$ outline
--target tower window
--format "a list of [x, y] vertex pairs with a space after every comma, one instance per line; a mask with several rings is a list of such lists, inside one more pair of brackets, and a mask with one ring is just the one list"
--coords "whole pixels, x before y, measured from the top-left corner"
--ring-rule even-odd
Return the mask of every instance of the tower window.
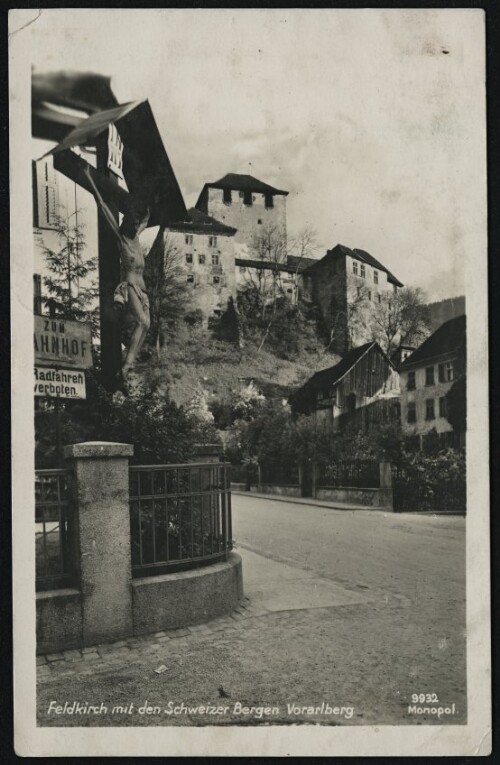
[[230, 188], [227, 188], [223, 189], [223, 202], [226, 204], [231, 204], [232, 202], [232, 193]]
[[193, 242], [193, 235], [191, 235], [187, 234], [186, 236], [185, 234], [185, 243], [188, 244], [192, 244]]
[[209, 239], [209, 247], [216, 247], [217, 245], [217, 237], [215, 236], [210, 236]]
[[251, 192], [249, 191], [244, 191], [243, 198], [244, 204], [248, 206], [252, 206], [253, 202], [253, 197]]
[[259, 218], [257, 222], [258, 224], [262, 224], [262, 219]]
[[186, 257], [186, 263], [188, 264], [192, 264], [193, 262], [193, 256], [191, 253], [187, 253], [185, 257]]
[[190, 284], [194, 284], [194, 274], [188, 274], [186, 278], [187, 283]]
[[220, 261], [220, 259], [219, 254], [215, 253], [212, 253], [211, 260], [212, 258], [212, 265], [219, 265]]
[[272, 194], [266, 194], [265, 197], [265, 207], [268, 208], [273, 208], [274, 206], [274, 199]]
[[213, 279], [213, 284], [215, 285], [219, 285], [220, 283], [220, 277], [218, 276], [214, 276]]

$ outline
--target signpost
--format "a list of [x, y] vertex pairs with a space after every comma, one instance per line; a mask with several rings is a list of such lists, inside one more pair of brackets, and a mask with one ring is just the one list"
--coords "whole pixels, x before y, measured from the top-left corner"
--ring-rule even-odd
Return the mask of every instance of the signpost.
[[90, 324], [50, 316], [34, 315], [35, 382], [34, 387], [35, 397], [43, 397], [55, 400], [56, 425], [56, 445], [58, 461], [62, 460], [60, 417], [60, 399], [86, 399], [86, 391], [85, 370], [93, 366]]

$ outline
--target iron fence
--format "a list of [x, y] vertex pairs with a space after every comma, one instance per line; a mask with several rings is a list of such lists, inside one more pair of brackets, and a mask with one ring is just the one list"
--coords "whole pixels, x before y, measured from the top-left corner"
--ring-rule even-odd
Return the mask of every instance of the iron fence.
[[376, 460], [351, 460], [334, 462], [324, 465], [318, 464], [316, 467], [316, 486], [323, 488], [380, 488], [380, 473], [379, 462]]
[[260, 475], [261, 484], [283, 485], [296, 486], [300, 486], [300, 474], [299, 467], [296, 463], [290, 462], [291, 463], [271, 464], [261, 464]]
[[232, 483], [236, 483], [243, 484], [247, 487], [256, 486], [259, 484], [259, 468], [257, 464], [249, 463], [251, 464], [231, 464], [231, 479]]
[[146, 576], [197, 567], [225, 559], [232, 548], [231, 497], [230, 486], [230, 465], [226, 463], [194, 463], [189, 464], [150, 466], [134, 466], [129, 468], [129, 483], [132, 571], [134, 577]]
[[50, 470], [37, 470], [35, 474], [35, 541], [36, 587], [37, 591], [72, 586], [75, 582], [75, 539], [73, 506], [71, 502], [70, 489], [71, 472], [63, 469], [54, 469]]

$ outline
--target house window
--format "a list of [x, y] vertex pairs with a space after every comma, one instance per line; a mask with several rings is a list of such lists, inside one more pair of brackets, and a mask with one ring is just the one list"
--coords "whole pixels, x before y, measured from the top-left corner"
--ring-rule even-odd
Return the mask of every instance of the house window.
[[416, 384], [415, 371], [410, 371], [409, 373], [408, 371], [407, 386], [407, 390], [413, 390], [416, 388]]
[[439, 364], [438, 369], [438, 376], [439, 382], [449, 382], [453, 381], [454, 377], [454, 368], [452, 362], [448, 362]]
[[192, 264], [193, 262], [193, 256], [191, 253], [187, 253], [185, 257], [186, 257], [186, 263], [188, 264]]
[[434, 399], [426, 399], [426, 420], [434, 420], [435, 418], [435, 404]]
[[425, 382], [426, 386], [434, 385], [435, 384], [434, 375], [434, 366], [430, 366], [425, 369]]
[[377, 270], [374, 270], [373, 276], [374, 278], [374, 283], [377, 284], [378, 284], [379, 280], [379, 275]]
[[378, 303], [381, 303], [382, 301], [381, 295], [379, 293], [377, 296], [378, 299]]
[[225, 188], [223, 191], [223, 202], [230, 205], [232, 202], [232, 194], [231, 189]]
[[209, 247], [216, 247], [217, 245], [217, 237], [215, 236], [210, 236], [209, 239]]
[[50, 156], [49, 158], [33, 163], [34, 199], [35, 206], [34, 213], [34, 225], [39, 228], [48, 229], [57, 229], [58, 225], [57, 217], [58, 209], [58, 195], [57, 176]]
[[219, 265], [220, 261], [220, 258], [218, 253], [212, 253], [211, 258], [212, 261], [212, 265]]
[[446, 418], [447, 414], [447, 408], [446, 404], [447, 402], [446, 397], [440, 397], [439, 400], [439, 416], [443, 418]]
[[198, 256], [198, 260], [200, 265], [205, 265], [206, 261], [206, 257], [205, 254], [199, 254]]
[[366, 271], [365, 266], [366, 265], [362, 264], [360, 266], [360, 276], [363, 278], [367, 277], [366, 276]]
[[185, 235], [185, 243], [188, 244], [188, 245], [193, 243], [193, 235]]
[[194, 274], [188, 274], [186, 278], [187, 283], [190, 284], [194, 284]]
[[274, 204], [273, 195], [271, 194], [266, 194], [265, 197], [265, 207], [268, 208], [273, 208]]
[[243, 200], [245, 205], [250, 206], [253, 204], [253, 200], [252, 193], [249, 191], [244, 191], [243, 196]]
[[353, 261], [353, 274], [358, 275], [358, 263], [357, 261]]
[[415, 423], [417, 419], [416, 416], [416, 406], [415, 402], [410, 402], [408, 403], [407, 412], [407, 422], [410, 423]]
[[371, 291], [368, 291], [368, 299], [370, 302], [372, 298], [372, 294]]

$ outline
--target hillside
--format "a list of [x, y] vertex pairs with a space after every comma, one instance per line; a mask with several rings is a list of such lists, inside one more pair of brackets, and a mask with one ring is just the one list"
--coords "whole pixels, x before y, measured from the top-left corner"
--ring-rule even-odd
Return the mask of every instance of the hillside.
[[431, 326], [431, 332], [433, 332], [444, 323], [449, 320], [465, 314], [465, 296], [457, 296], [428, 304], [430, 314]]
[[301, 350], [294, 359], [284, 359], [264, 347], [261, 351], [253, 340], [247, 338], [240, 350], [232, 343], [216, 339], [211, 331], [198, 327], [191, 327], [182, 323], [162, 353], [160, 359], [154, 358], [141, 368], [141, 374], [168, 390], [170, 397], [179, 405], [188, 405], [197, 396], [204, 394], [210, 410], [217, 404], [229, 404], [251, 380], [266, 398], [286, 398], [291, 391], [305, 382], [315, 371], [335, 364], [340, 357], [324, 351], [321, 342], [311, 343], [311, 347]]

